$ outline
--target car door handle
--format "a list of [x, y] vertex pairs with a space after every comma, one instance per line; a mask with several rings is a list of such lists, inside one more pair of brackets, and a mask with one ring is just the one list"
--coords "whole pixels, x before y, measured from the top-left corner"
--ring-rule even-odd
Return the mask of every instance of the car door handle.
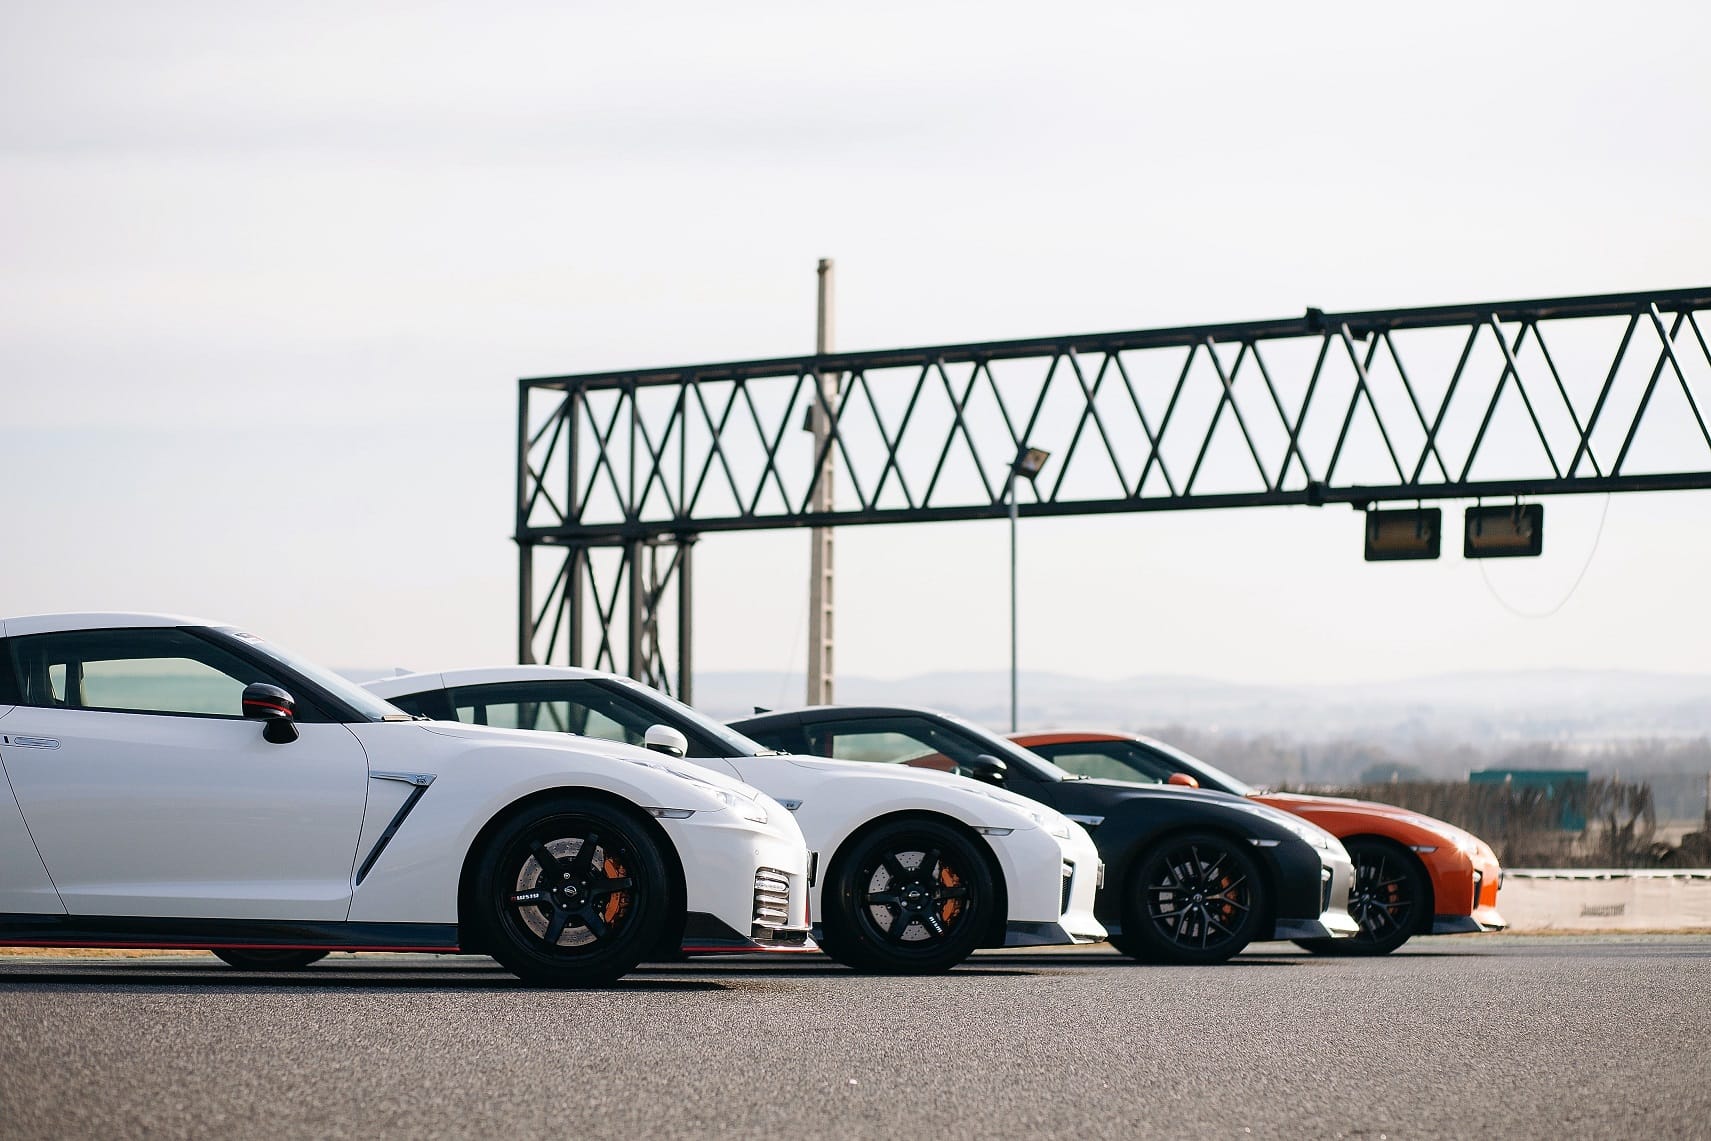
[[4, 744], [27, 748], [56, 749], [60, 748], [60, 742], [56, 739], [32, 736], [17, 736], [8, 735], [0, 737], [0, 744]]

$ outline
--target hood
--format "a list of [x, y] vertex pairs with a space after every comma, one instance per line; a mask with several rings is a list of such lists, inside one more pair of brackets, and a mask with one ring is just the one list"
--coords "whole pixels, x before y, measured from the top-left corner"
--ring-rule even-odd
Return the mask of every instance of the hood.
[[1069, 795], [1080, 792], [1089, 808], [1096, 806], [1107, 810], [1115, 805], [1137, 802], [1165, 802], [1203, 811], [1210, 807], [1240, 814], [1246, 818], [1264, 820], [1290, 834], [1319, 848], [1338, 853], [1343, 853], [1342, 845], [1332, 834], [1308, 818], [1290, 813], [1246, 797], [1210, 790], [1158, 784], [1151, 785], [1125, 781], [1092, 778], [1065, 782], [1060, 787]]
[[641, 764], [667, 771], [683, 779], [704, 783], [735, 792], [751, 800], [762, 795], [757, 789], [728, 775], [701, 766], [692, 759], [678, 759], [653, 750], [604, 739], [566, 734], [435, 721], [410, 723], [426, 732], [479, 744], [500, 745], [510, 747], [525, 746], [531, 749], [572, 753], [582, 757], [598, 757], [616, 761]]
[[1275, 803], [1289, 811], [1310, 815], [1316, 806], [1331, 810], [1353, 810], [1427, 830], [1441, 835], [1464, 848], [1489, 851], [1486, 845], [1474, 835], [1450, 823], [1399, 806], [1350, 798], [1290, 793], [1265, 793], [1264, 800]]
[[796, 754], [780, 754], [766, 758], [770, 761], [784, 761], [803, 769], [846, 778], [883, 781], [894, 788], [898, 781], [928, 785], [938, 788], [974, 794], [1021, 810], [1032, 817], [1052, 811], [1047, 806], [1002, 787], [952, 773], [897, 764], [839, 760]]
[[1307, 794], [1267, 792], [1263, 798], [1268, 801], [1286, 802], [1290, 810], [1310, 811], [1316, 806], [1339, 809], [1352, 809], [1437, 830], [1461, 831], [1448, 823], [1399, 806], [1350, 798]]
[[[898, 788], [898, 784], [924, 786], [936, 792], [947, 792], [976, 799], [964, 802], [956, 810], [966, 823], [982, 821], [1006, 828], [1039, 826], [1050, 830], [1054, 836], [1068, 839], [1080, 831], [1078, 826], [1054, 808], [1001, 787], [951, 773], [896, 764], [838, 760], [797, 754], [777, 754], [763, 758], [767, 762], [784, 762], [798, 768], [840, 779], [885, 782], [883, 792], [892, 796], [903, 796], [910, 790]], [[994, 817], [990, 815], [996, 809], [1008, 814]]]
[[843, 777], [894, 782], [901, 780], [978, 792], [982, 794], [997, 793], [1000, 799], [1036, 807], [1035, 803], [998, 787], [950, 773], [898, 764], [884, 764], [862, 761], [837, 760], [800, 754], [778, 754], [763, 758], [768, 761], [782, 761], [807, 770]]
[[1196, 789], [1164, 784], [1143, 784], [1127, 781], [1096, 778], [1085, 778], [1064, 783], [1070, 788], [1113, 790], [1105, 796], [1115, 799], [1140, 799], [1181, 801], [1203, 805], [1209, 801], [1239, 805], [1246, 809], [1252, 807], [1252, 802], [1243, 797], [1208, 789]]
[[539, 731], [467, 724], [445, 721], [415, 721], [415, 725], [426, 732], [455, 739], [511, 745], [526, 745], [537, 748], [562, 749], [583, 754], [635, 760], [644, 757], [659, 759], [662, 755], [639, 747], [600, 738], [579, 736], [572, 734], [548, 734]]

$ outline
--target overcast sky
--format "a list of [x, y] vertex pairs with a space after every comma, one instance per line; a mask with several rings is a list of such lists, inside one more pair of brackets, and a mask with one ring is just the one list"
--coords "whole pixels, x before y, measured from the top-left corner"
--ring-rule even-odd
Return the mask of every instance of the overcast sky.
[[[515, 653], [514, 424], [516, 376], [799, 353], [812, 348], [815, 259], [838, 259], [838, 346], [859, 349], [1278, 316], [1301, 312], [1693, 286], [1711, 283], [1711, 75], [1702, 64], [1711, 11], [1704, 3], [1348, 5], [937, 4], [773, 5], [67, 3], [0, 8], [0, 611], [164, 609], [242, 623], [337, 667], [427, 667], [511, 661]], [[1025, 522], [1021, 539], [1024, 667], [1110, 677], [1157, 672], [1319, 682], [1556, 665], [1707, 672], [1711, 493], [1550, 500], [1544, 558], [1495, 564], [1364, 565], [1358, 514], [1329, 507]], [[1007, 532], [1001, 522], [839, 532], [840, 669], [872, 677], [1007, 663]], [[699, 669], [803, 668], [807, 535], [711, 537], [697, 549]]]

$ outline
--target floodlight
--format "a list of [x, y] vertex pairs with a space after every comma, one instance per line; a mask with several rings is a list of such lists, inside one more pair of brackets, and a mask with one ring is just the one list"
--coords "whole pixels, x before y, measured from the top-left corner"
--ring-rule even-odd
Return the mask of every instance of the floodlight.
[[1426, 560], [1439, 558], [1441, 526], [1441, 511], [1437, 508], [1423, 509], [1369, 511], [1365, 513], [1365, 561]]
[[1027, 447], [1020, 452], [1013, 466], [1014, 473], [1032, 481], [1036, 479], [1049, 459], [1051, 453], [1042, 449]]
[[1467, 508], [1465, 516], [1463, 557], [1468, 558], [1523, 557], [1540, 556], [1542, 549], [1543, 512], [1541, 503], [1506, 506], [1476, 506]]

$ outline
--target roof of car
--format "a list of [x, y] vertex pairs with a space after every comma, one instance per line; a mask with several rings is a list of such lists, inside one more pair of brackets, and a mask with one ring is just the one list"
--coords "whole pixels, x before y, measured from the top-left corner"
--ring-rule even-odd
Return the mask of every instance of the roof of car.
[[808, 706], [786, 709], [778, 709], [734, 719], [729, 723], [734, 724], [773, 719], [798, 719], [806, 721], [815, 721], [833, 717], [857, 717], [903, 715], [924, 715], [950, 718], [954, 716], [940, 710], [923, 706], [843, 705], [833, 704]]
[[1024, 731], [1006, 734], [1010, 739], [1023, 744], [1052, 744], [1087, 741], [1121, 741], [1146, 740], [1137, 734], [1105, 730], [1052, 729]]
[[0, 619], [0, 636], [19, 636], [29, 634], [85, 630], [173, 627], [182, 626], [219, 626], [224, 624], [187, 616], [152, 613], [114, 612], [78, 612], [25, 615]]

